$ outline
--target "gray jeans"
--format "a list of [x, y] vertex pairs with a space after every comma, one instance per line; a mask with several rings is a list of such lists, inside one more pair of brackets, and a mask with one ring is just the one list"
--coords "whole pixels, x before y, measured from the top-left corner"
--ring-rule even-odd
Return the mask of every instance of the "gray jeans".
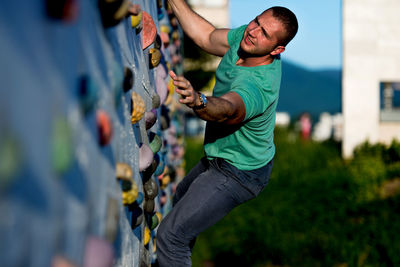
[[182, 266], [191, 266], [191, 246], [197, 235], [220, 220], [226, 215], [235, 207], [257, 196], [267, 184], [272, 170], [272, 160], [265, 166], [255, 170], [249, 171], [243, 171], [238, 169], [224, 160], [219, 158], [210, 160], [203, 158], [188, 174], [178, 185], [174, 198], [174, 207], [170, 212], [161, 222], [157, 231], [157, 255], [159, 266], [177, 267]]

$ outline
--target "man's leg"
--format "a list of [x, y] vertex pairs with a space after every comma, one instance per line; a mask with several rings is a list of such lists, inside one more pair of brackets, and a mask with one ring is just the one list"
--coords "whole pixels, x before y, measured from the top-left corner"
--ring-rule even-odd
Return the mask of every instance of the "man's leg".
[[191, 253], [189, 244], [198, 234], [214, 224], [221, 219], [236, 206], [254, 197], [248, 190], [243, 187], [234, 179], [224, 174], [217, 164], [210, 164], [210, 168], [198, 176], [191, 184], [188, 190], [172, 210], [162, 221], [157, 232], [157, 253], [158, 261], [160, 266], [172, 266], [176, 267], [183, 266], [191, 266]]
[[207, 170], [209, 166], [208, 160], [204, 157], [199, 161], [199, 163], [195, 165], [192, 169], [177, 186], [176, 191], [173, 198], [173, 206], [175, 206], [178, 201], [183, 197], [189, 188], [192, 183], [199, 175]]

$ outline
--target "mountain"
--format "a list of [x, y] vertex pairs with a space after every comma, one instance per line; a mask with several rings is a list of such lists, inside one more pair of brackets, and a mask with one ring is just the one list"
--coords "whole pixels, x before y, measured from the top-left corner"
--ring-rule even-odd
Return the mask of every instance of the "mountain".
[[339, 69], [320, 70], [316, 71], [307, 69], [289, 62], [283, 60], [282, 69], [282, 79], [280, 92], [280, 96], [277, 109], [278, 112], [288, 112], [293, 120], [297, 119], [302, 112], [309, 112], [313, 118], [313, 120], [318, 119], [320, 113], [325, 112], [332, 113], [330, 114], [341, 112], [341, 70]]

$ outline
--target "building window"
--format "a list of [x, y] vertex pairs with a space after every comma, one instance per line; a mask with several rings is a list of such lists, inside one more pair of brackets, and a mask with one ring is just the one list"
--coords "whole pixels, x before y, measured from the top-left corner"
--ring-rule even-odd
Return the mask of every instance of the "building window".
[[381, 112], [380, 117], [381, 121], [400, 121], [400, 82], [380, 82], [380, 106]]

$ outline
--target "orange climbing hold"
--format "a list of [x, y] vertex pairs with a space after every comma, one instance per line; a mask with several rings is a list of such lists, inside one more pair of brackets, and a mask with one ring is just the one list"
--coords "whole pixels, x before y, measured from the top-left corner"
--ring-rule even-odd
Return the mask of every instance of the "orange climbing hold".
[[105, 145], [109, 144], [112, 137], [113, 132], [111, 120], [107, 113], [103, 110], [98, 110], [96, 115], [98, 132], [99, 136], [98, 137], [100, 145], [104, 146]]

